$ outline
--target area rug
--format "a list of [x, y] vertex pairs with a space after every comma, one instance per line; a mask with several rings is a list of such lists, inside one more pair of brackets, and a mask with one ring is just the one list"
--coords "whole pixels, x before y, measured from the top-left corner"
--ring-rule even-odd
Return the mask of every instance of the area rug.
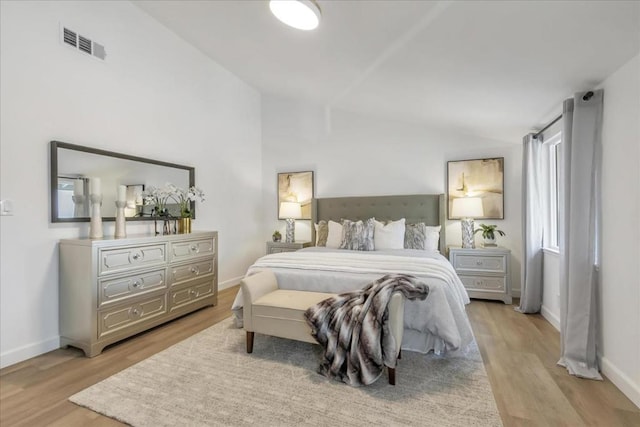
[[373, 385], [357, 388], [323, 377], [316, 372], [321, 352], [320, 346], [256, 334], [253, 354], [245, 353], [245, 330], [237, 328], [229, 318], [179, 343], [72, 396], [70, 401], [133, 426], [336, 426], [402, 426], [502, 426], [482, 360], [475, 343], [463, 351], [443, 357], [404, 352], [397, 368], [397, 386], [389, 385], [386, 373]]

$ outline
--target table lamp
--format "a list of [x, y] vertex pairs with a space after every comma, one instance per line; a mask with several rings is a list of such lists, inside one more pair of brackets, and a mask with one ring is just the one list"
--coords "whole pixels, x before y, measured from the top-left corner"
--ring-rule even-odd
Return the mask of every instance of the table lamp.
[[462, 238], [462, 248], [475, 248], [474, 235], [474, 218], [476, 218], [484, 216], [482, 203], [482, 199], [477, 197], [463, 197], [454, 199], [453, 198], [452, 209], [452, 216], [461, 218]]
[[285, 241], [288, 243], [293, 243], [295, 240], [295, 219], [300, 219], [302, 215], [301, 211], [301, 207], [299, 203], [295, 202], [282, 202], [280, 205], [280, 217], [286, 218], [286, 237]]

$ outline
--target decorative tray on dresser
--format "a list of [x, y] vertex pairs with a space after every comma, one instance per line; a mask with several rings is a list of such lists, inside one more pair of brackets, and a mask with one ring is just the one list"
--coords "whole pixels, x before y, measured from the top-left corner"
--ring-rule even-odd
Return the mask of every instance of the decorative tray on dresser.
[[455, 247], [449, 247], [449, 259], [471, 298], [502, 300], [506, 304], [512, 304], [510, 276], [510, 250], [499, 247], [492, 247], [471, 249]]
[[153, 236], [140, 236], [118, 239], [69, 239], [60, 241], [60, 283], [59, 312], [61, 345], [79, 347], [89, 358], [98, 355], [108, 345], [205, 306], [217, 304], [217, 231]]

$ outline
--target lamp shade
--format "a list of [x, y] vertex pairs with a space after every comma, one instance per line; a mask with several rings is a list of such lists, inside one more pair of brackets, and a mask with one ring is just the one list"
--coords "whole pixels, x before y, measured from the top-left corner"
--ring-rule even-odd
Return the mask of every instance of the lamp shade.
[[302, 215], [301, 208], [300, 204], [295, 202], [282, 202], [280, 205], [280, 217], [290, 219], [300, 219]]
[[477, 197], [463, 197], [454, 199], [452, 205], [452, 216], [459, 218], [475, 218], [482, 217], [484, 214], [483, 210], [482, 199]]

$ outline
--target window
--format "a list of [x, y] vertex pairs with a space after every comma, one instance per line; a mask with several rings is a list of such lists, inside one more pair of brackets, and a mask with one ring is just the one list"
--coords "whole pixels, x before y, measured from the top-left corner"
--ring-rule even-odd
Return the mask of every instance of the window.
[[543, 144], [543, 171], [544, 175], [543, 184], [543, 193], [545, 217], [544, 236], [544, 248], [554, 251], [559, 251], [559, 232], [558, 228], [559, 216], [559, 181], [560, 166], [562, 158], [561, 149], [561, 133], [559, 132], [546, 140]]

